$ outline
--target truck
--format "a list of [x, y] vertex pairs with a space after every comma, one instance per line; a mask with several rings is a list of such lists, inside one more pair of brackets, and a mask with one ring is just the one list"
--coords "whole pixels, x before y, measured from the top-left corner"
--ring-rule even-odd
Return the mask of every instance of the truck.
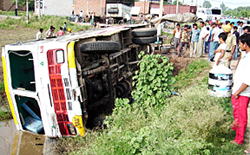
[[214, 20], [218, 19], [219, 21], [221, 18], [222, 10], [219, 8], [211, 8], [212, 18]]
[[203, 22], [208, 21], [212, 20], [212, 14], [211, 9], [205, 8], [197, 8], [196, 14], [198, 22], [199, 21], [205, 21]]
[[106, 6], [106, 17], [108, 18], [112, 18], [114, 19], [114, 23], [117, 23], [124, 18], [126, 14], [130, 15], [130, 14], [132, 7], [130, 7], [120, 3], [107, 3]]
[[93, 30], [82, 31], [54, 38], [50, 38], [17, 43], [6, 45], [2, 48], [2, 58], [4, 77], [5, 90], [16, 128], [19, 130], [42, 134], [51, 137], [74, 136], [78, 135], [85, 136], [85, 128], [92, 128], [98, 125], [99, 121], [95, 122], [100, 116], [111, 115], [114, 106], [115, 98], [129, 97], [132, 90], [132, 77], [138, 68], [137, 63], [140, 61], [138, 57], [140, 51], [150, 52], [149, 44], [156, 41], [156, 30], [151, 28], [144, 28], [149, 26], [145, 25], [125, 25]]

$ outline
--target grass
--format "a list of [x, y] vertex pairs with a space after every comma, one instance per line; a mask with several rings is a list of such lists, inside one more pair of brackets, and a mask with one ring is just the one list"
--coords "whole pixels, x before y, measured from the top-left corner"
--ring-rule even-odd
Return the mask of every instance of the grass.
[[202, 155], [215, 154], [225, 155], [236, 154], [243, 154], [244, 150], [244, 146], [237, 146], [229, 142], [234, 139], [235, 133], [229, 128], [232, 121], [232, 114], [233, 110], [231, 105], [230, 98], [217, 98], [209, 95], [207, 87], [207, 78], [210, 67], [203, 59], [194, 61], [176, 77], [180, 96], [174, 96], [165, 100], [165, 105], [161, 107], [155, 107], [141, 108], [137, 106], [127, 104], [128, 101], [120, 99], [116, 101], [116, 107], [112, 116], [106, 119], [107, 128], [99, 131], [88, 131], [86, 137], [66, 138], [60, 138], [57, 145], [59, 152], [65, 154], [168, 154], [175, 155], [184, 154], [198, 154]]
[[[178, 89], [176, 90], [185, 88], [189, 86], [193, 83], [198, 83], [197, 78], [201, 78], [203, 79], [199, 82], [202, 83], [207, 84], [208, 80], [208, 70], [212, 68], [211, 67], [209, 63], [205, 60], [203, 59], [199, 59], [190, 63], [188, 67], [180, 71], [178, 75], [176, 77], [176, 81], [175, 88]], [[206, 70], [205, 75], [202, 75], [205, 69]]]
[[23, 17], [20, 19], [15, 19], [8, 17], [4, 20], [0, 21], [0, 28], [5, 29], [18, 29], [19, 27], [28, 28], [38, 29], [43, 28], [45, 32], [46, 31], [50, 28], [51, 25], [55, 27], [55, 33], [57, 30], [58, 32], [60, 27], [63, 27], [64, 22], [67, 22], [67, 27], [72, 29], [72, 32], [74, 32], [86, 30], [90, 28], [90, 26], [84, 26], [70, 23], [65, 17], [53, 16], [41, 16], [41, 18], [38, 18], [38, 16], [32, 16], [31, 18], [30, 16], [29, 24], [26, 23], [26, 21], [25, 17]]
[[12, 116], [11, 112], [7, 111], [9, 112], [7, 112], [0, 110], [0, 121], [10, 119], [12, 118]]
[[[0, 10], [0, 15], [6, 15], [15, 16], [15, 11], [4, 11]], [[18, 11], [18, 16], [26, 16], [26, 11]], [[30, 11], [29, 14], [32, 15], [33, 13], [33, 11]]]

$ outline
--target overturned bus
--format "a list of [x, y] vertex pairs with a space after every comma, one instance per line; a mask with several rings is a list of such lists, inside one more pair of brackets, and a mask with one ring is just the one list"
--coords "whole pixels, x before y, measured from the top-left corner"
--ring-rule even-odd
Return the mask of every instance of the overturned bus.
[[144, 51], [150, 52], [150, 43], [156, 42], [156, 29], [150, 28], [144, 28], [148, 25], [123, 25], [114, 27], [79, 32], [55, 38], [41, 40], [37, 41], [19, 42], [14, 44], [6, 45], [2, 48], [2, 57], [4, 76], [5, 89], [12, 114], [17, 129], [27, 131], [43, 134], [50, 137], [73, 136], [78, 135], [84, 136], [86, 127], [92, 128], [96, 125], [93, 120], [100, 115], [110, 115], [114, 106], [114, 101], [116, 97], [128, 97], [132, 89], [132, 76], [137, 69], [138, 57], [139, 52]]

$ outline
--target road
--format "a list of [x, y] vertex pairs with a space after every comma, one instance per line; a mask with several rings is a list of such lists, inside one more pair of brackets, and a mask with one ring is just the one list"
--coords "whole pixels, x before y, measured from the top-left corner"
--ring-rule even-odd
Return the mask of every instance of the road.
[[19, 16], [16, 16], [4, 15], [0, 15], [0, 20], [3, 20], [7, 18], [8, 17], [15, 19], [19, 19], [23, 17]]

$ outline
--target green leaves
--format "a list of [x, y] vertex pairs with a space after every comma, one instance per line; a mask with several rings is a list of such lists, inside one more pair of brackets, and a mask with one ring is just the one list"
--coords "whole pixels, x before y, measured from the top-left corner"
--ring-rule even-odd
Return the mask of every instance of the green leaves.
[[172, 76], [172, 71], [174, 68], [172, 63], [169, 63], [169, 59], [170, 58], [159, 55], [145, 55], [142, 51], [139, 56], [139, 58], [143, 58], [142, 59], [139, 64], [140, 66], [140, 70], [135, 72], [135, 76], [133, 77], [134, 83], [133, 81], [133, 86], [136, 86], [132, 93], [133, 98], [135, 99], [135, 103], [139, 105], [144, 108], [147, 108], [147, 106], [153, 106], [165, 104], [165, 99], [171, 95], [171, 93], [170, 93], [173, 89], [172, 85], [174, 84], [175, 80]]

